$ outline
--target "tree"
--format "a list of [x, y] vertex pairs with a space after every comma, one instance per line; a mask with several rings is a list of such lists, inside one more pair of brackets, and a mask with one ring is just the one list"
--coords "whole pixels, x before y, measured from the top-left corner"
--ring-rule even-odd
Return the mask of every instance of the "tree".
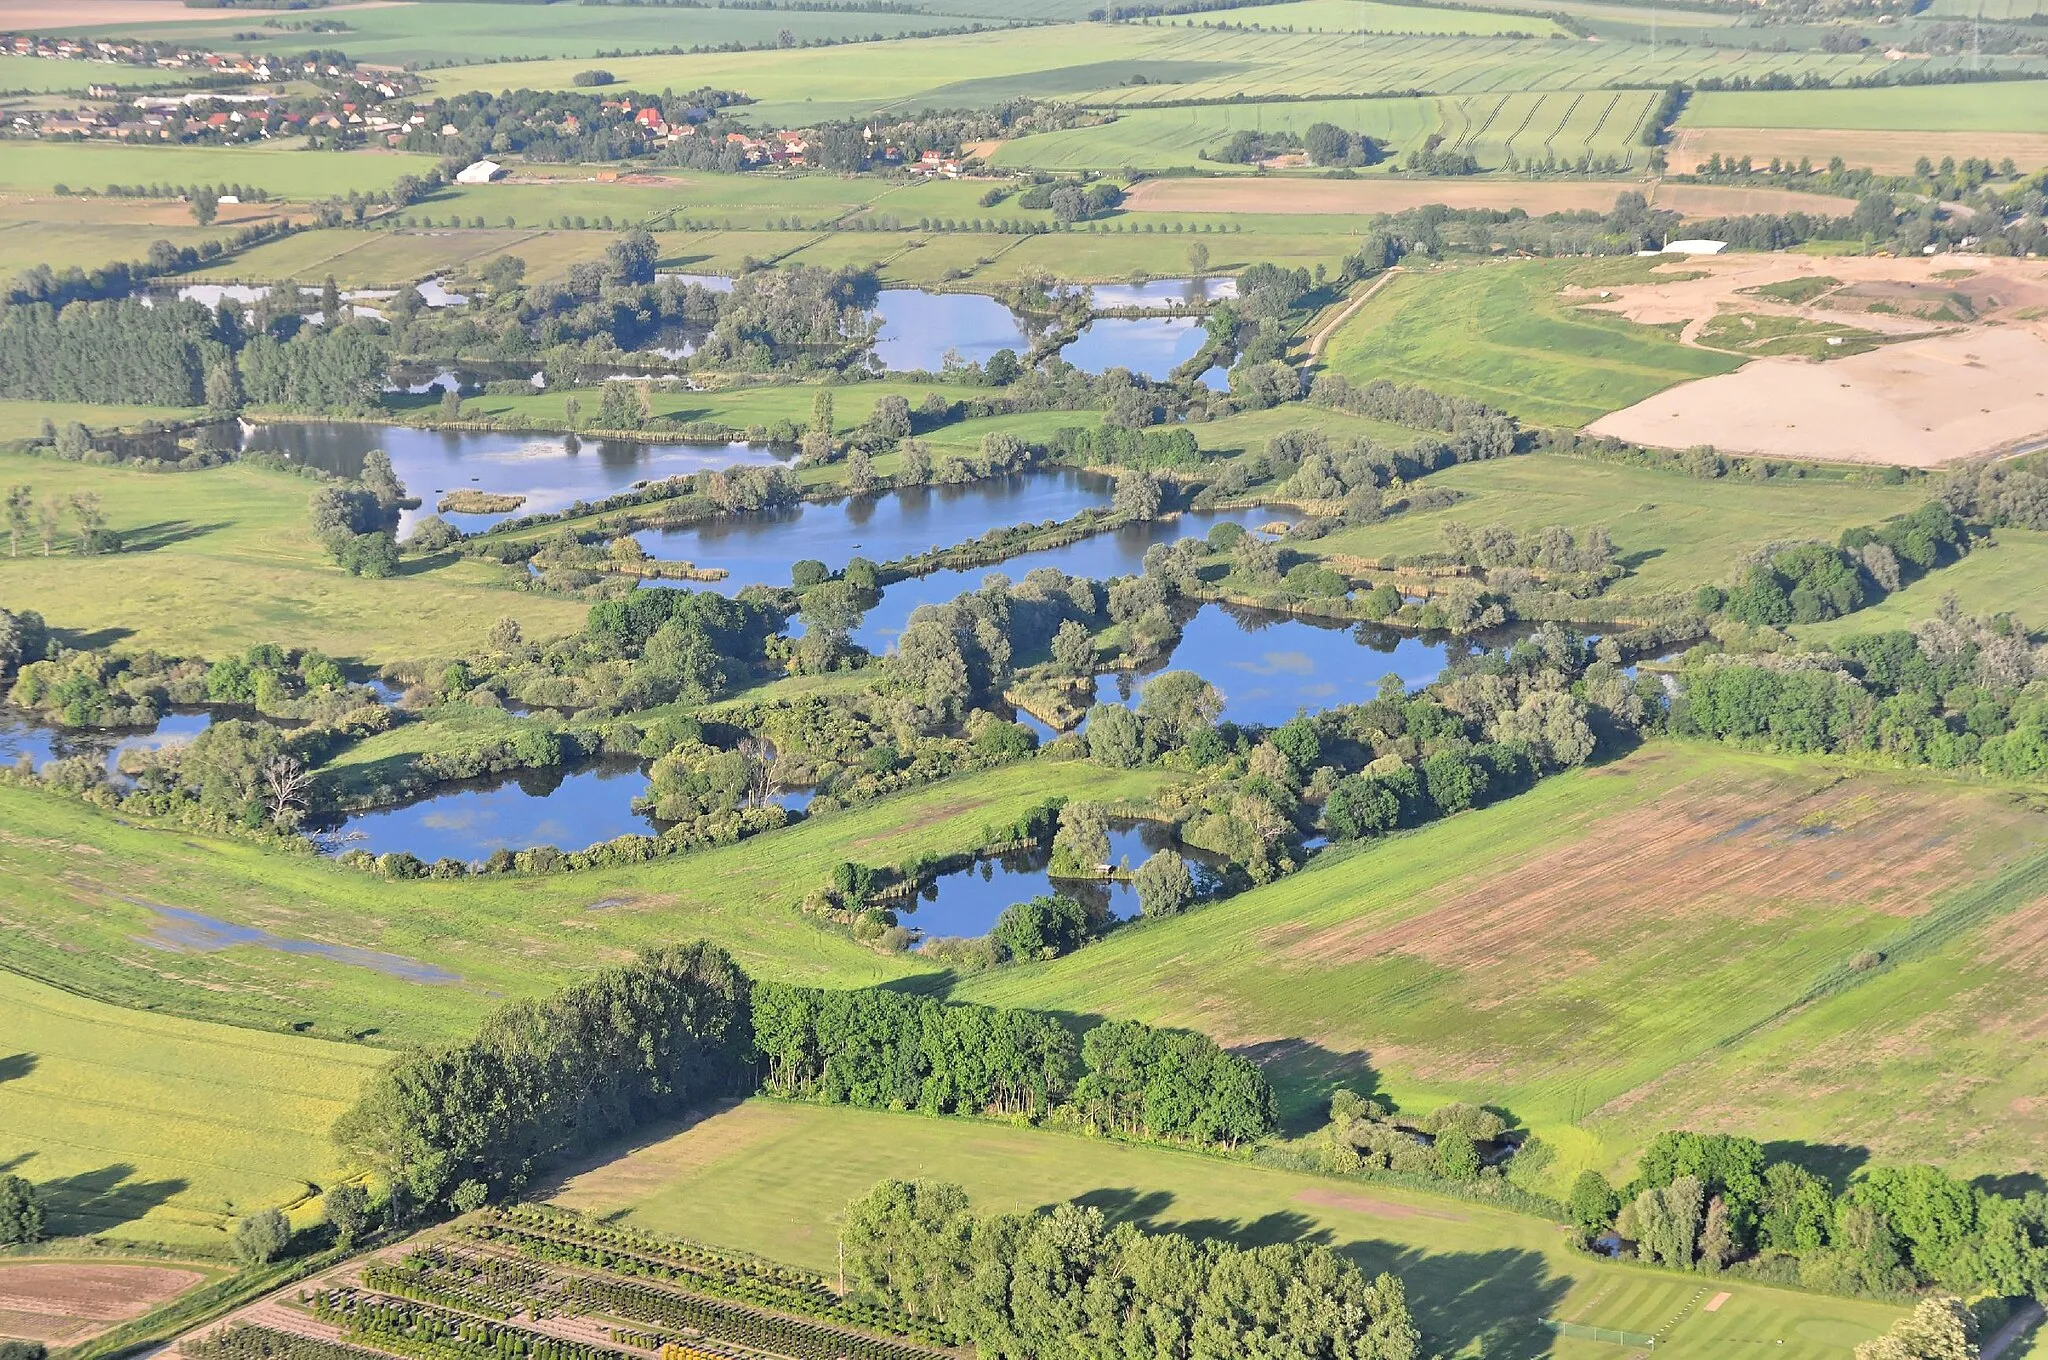
[[1021, 961], [1050, 958], [1072, 951], [1085, 941], [1088, 933], [1088, 916], [1081, 904], [1062, 895], [1042, 895], [1005, 908], [989, 935], [1010, 957]]
[[349, 319], [349, 314], [345, 309], [341, 294], [334, 276], [328, 275], [322, 290], [321, 299], [322, 321], [325, 326], [330, 328], [339, 326]]
[[909, 436], [913, 429], [908, 400], [899, 394], [885, 394], [877, 400], [866, 424], [868, 430], [876, 440], [894, 442]]
[[196, 222], [202, 226], [211, 225], [217, 218], [220, 194], [217, 190], [209, 186], [201, 186], [191, 195], [191, 208]]
[[644, 395], [638, 385], [626, 381], [612, 380], [602, 384], [597, 422], [601, 430], [634, 430], [642, 427], [645, 411]]
[[1134, 520], [1148, 521], [1157, 517], [1163, 501], [1163, 493], [1157, 480], [1143, 470], [1125, 470], [1118, 475], [1113, 497], [1112, 509], [1115, 514]]
[[6, 499], [6, 510], [11, 556], [19, 556], [22, 539], [29, 534], [33, 522], [34, 502], [32, 488], [25, 485], [16, 485], [9, 488]]
[[830, 389], [821, 389], [814, 395], [809, 432], [830, 439], [834, 426], [834, 397]]
[[80, 422], [72, 421], [63, 425], [58, 432], [54, 448], [59, 456], [71, 461], [82, 461], [94, 450], [90, 429]]
[[1922, 1301], [1910, 1315], [1900, 1319], [1886, 1335], [1858, 1345], [1855, 1349], [1856, 1360], [1973, 1360], [1977, 1353], [1972, 1338], [1972, 1317], [1967, 1307], [1956, 1297], [1944, 1296]]
[[1049, 870], [1054, 877], [1094, 877], [1108, 860], [1111, 850], [1106, 819], [1098, 806], [1083, 801], [1069, 801], [1059, 811]]
[[1142, 914], [1148, 918], [1155, 919], [1180, 914], [1195, 900], [1195, 887], [1192, 876], [1183, 857], [1169, 849], [1162, 849], [1146, 859], [1136, 872], [1133, 879]]
[[611, 282], [630, 285], [642, 285], [654, 282], [660, 250], [652, 235], [644, 229], [636, 228], [609, 245], [605, 258], [605, 274]]
[[1566, 1204], [1568, 1219], [1585, 1240], [1589, 1240], [1601, 1234], [1612, 1224], [1618, 1205], [1618, 1198], [1606, 1178], [1598, 1170], [1588, 1169], [1581, 1172], [1574, 1182]]
[[335, 1231], [337, 1244], [345, 1248], [352, 1246], [372, 1223], [372, 1208], [367, 1190], [359, 1183], [349, 1182], [335, 1186], [327, 1191], [323, 1198], [325, 1218]]
[[973, 1224], [967, 1193], [955, 1184], [923, 1179], [908, 1181], [889, 1179], [877, 1183], [867, 1194], [848, 1203], [842, 1216], [839, 1240], [847, 1287], [855, 1293], [877, 1297], [916, 1317], [943, 1318], [965, 1266]]
[[1710, 1273], [1718, 1273], [1733, 1260], [1736, 1252], [1736, 1245], [1726, 1202], [1721, 1196], [1715, 1195], [1708, 1202], [1704, 1221], [1698, 1240], [1699, 1267]]
[[229, 414], [239, 410], [242, 404], [242, 391], [238, 375], [231, 362], [223, 362], [213, 366], [208, 372], [205, 385], [205, 399], [209, 410], [219, 414]]
[[37, 528], [42, 547], [42, 555], [47, 558], [52, 555], [62, 522], [62, 502], [53, 497], [42, 501], [37, 513]]
[[1197, 242], [1189, 245], [1186, 256], [1191, 273], [1198, 278], [1205, 276], [1210, 260], [1210, 251], [1205, 243]]
[[1354, 139], [1349, 132], [1328, 122], [1317, 122], [1309, 127], [1303, 137], [1303, 144], [1311, 161], [1318, 166], [1340, 166], [1349, 163], [1353, 155]]
[[231, 1232], [231, 1245], [236, 1257], [251, 1266], [265, 1264], [280, 1258], [288, 1248], [291, 1237], [291, 1228], [288, 1220], [281, 1210], [271, 1207], [254, 1212], [236, 1221]]
[[1473, 1137], [1461, 1128], [1453, 1127], [1436, 1134], [1435, 1150], [1439, 1174], [1446, 1179], [1454, 1181], [1469, 1181], [1478, 1178], [1481, 1163]]
[[38, 1242], [43, 1239], [45, 1228], [44, 1209], [33, 1187], [26, 1179], [16, 1175], [0, 1175], [0, 1245], [7, 1245]]
[[1094, 646], [1092, 635], [1085, 625], [1072, 618], [1062, 621], [1055, 633], [1050, 646], [1052, 661], [1062, 674], [1075, 677], [1087, 675], [1093, 668]]
[[1141, 722], [1137, 715], [1121, 705], [1112, 703], [1097, 703], [1088, 710], [1086, 739], [1090, 758], [1097, 763], [1111, 768], [1124, 769], [1134, 768], [1144, 761], [1146, 753]]

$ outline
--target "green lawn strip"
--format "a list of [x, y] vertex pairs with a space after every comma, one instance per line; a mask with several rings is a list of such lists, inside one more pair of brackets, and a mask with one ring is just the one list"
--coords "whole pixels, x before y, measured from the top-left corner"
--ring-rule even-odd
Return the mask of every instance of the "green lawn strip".
[[1910, 132], [1969, 131], [2035, 131], [2048, 123], [2048, 80], [2001, 82], [1996, 99], [1984, 99], [1982, 92], [1962, 84], [1937, 84], [1904, 88], [1778, 91], [1702, 92], [1689, 99], [1680, 122], [1682, 127], [1874, 130]]
[[1705, 1284], [1732, 1298], [1712, 1316], [1693, 1310], [1656, 1348], [1703, 1360], [1759, 1345], [1791, 1360], [1848, 1360], [1849, 1344], [1885, 1329], [1896, 1308], [1616, 1265], [1567, 1251], [1557, 1225], [1481, 1205], [1364, 1182], [1293, 1173], [1197, 1153], [989, 1123], [756, 1099], [567, 1181], [561, 1201], [654, 1232], [672, 1233], [829, 1272], [835, 1268], [836, 1208], [883, 1177], [929, 1177], [962, 1183], [979, 1213], [1034, 1209], [1072, 1198], [1146, 1227], [1252, 1244], [1303, 1239], [1326, 1242], [1370, 1271], [1392, 1270], [1404, 1279], [1429, 1351], [1461, 1356], [1546, 1355], [1565, 1360], [1616, 1354], [1611, 1347], [1547, 1336], [1538, 1324], [1544, 1316], [1654, 1331], [1679, 1313]]
[[1536, 423], [1576, 427], [1688, 379], [1729, 372], [1743, 361], [1733, 356], [1686, 348], [1664, 332], [1569, 304], [1561, 289], [1618, 281], [1639, 262], [1536, 261], [1486, 265], [1403, 275], [1352, 316], [1331, 338], [1324, 365], [1357, 381], [1387, 378], [1472, 397]]
[[[36, 1184], [48, 1210], [53, 1235], [105, 1234], [171, 1243], [225, 1244], [223, 1229], [232, 1217], [260, 1206], [292, 1202], [333, 1177], [339, 1166], [324, 1131], [353, 1098], [358, 1085], [387, 1055], [375, 1049], [123, 1009], [0, 970], [0, 1011], [8, 1017], [0, 1054], [5, 1099], [0, 1101], [0, 1162]], [[0, 909], [11, 917], [22, 906], [18, 898]], [[9, 828], [26, 827], [10, 813]]]
[[[1162, 782], [1158, 771], [1108, 772], [1080, 763], [1031, 762], [952, 780], [716, 849], [619, 869], [536, 877], [397, 882], [241, 842], [123, 822], [70, 800], [32, 790], [0, 786], [0, 821], [11, 833], [0, 845], [0, 963], [110, 1001], [270, 1028], [303, 1023], [316, 1035], [337, 1036], [374, 1029], [378, 1042], [399, 1043], [466, 1032], [499, 998], [539, 993], [580, 972], [654, 944], [706, 937], [724, 945], [754, 974], [829, 986], [866, 986], [926, 970], [913, 956], [882, 954], [804, 916], [797, 905], [842, 860], [894, 865], [925, 851], [952, 853], [977, 847], [985, 824], [1004, 824], [1053, 794], [1106, 801], [1147, 799]], [[172, 951], [141, 942], [161, 921], [151, 904], [187, 910], [288, 938], [370, 949], [454, 972], [460, 981], [422, 984], [374, 967], [250, 945]]]
[[[1842, 530], [1910, 510], [1928, 497], [1927, 487], [1811, 480], [1774, 480], [1765, 484], [1727, 479], [1704, 481], [1679, 473], [1560, 456], [1539, 454], [1456, 466], [1428, 476], [1423, 486], [1459, 491], [1460, 501], [1443, 509], [1402, 513], [1379, 523], [1344, 529], [1297, 547], [1306, 554], [1382, 558], [1443, 552], [1443, 524], [1455, 521], [1474, 527], [1499, 522], [1521, 532], [1560, 523], [1581, 535], [1595, 524], [1606, 527], [1631, 574], [1610, 588], [1610, 597], [1627, 600], [1674, 593], [1689, 596], [1700, 584], [1731, 579], [1740, 555], [1771, 540], [1817, 537], [1833, 541]], [[1924, 579], [1937, 588], [1956, 568], [1945, 568]]]
[[309, 529], [308, 504], [318, 483], [286, 473], [239, 465], [172, 473], [68, 463], [52, 458], [0, 453], [0, 484], [29, 486], [38, 500], [94, 492], [128, 547], [120, 554], [84, 560], [70, 553], [0, 557], [0, 601], [8, 608], [35, 608], [55, 627], [98, 643], [217, 657], [265, 641], [371, 663], [461, 655], [481, 646], [494, 619], [515, 616], [530, 637], [551, 637], [581, 627], [586, 603], [515, 591], [513, 573], [494, 564], [453, 558], [409, 559], [398, 576], [380, 580], [350, 577], [335, 566]]
[[150, 421], [162, 423], [181, 422], [204, 416], [203, 408], [182, 407], [118, 406], [22, 400], [0, 400], [0, 441], [27, 440], [38, 438], [46, 421], [59, 428], [75, 421], [98, 433], [133, 430]]
[[[1582, 1127], [1588, 1115], [1727, 1043], [1806, 996], [1823, 972], [1892, 936], [1902, 925], [1896, 906], [1839, 896], [1822, 880], [1800, 890], [1776, 877], [1790, 850], [1777, 840], [1749, 847], [1742, 862], [1767, 885], [1744, 890], [1735, 878], [1718, 906], [1695, 901], [1686, 866], [1713, 862], [1716, 842], [1635, 862], [1629, 846], [1653, 827], [1684, 828], [1700, 807], [1742, 805], [1795, 807], [1832, 785], [1832, 767], [1661, 742], [1617, 764], [1555, 777], [1513, 800], [1356, 851], [1187, 918], [1120, 933], [1065, 960], [971, 977], [956, 989], [962, 998], [1191, 1025], [1234, 1043], [1273, 1042], [1286, 1119], [1297, 1129], [1314, 1123], [1332, 1085], [1373, 1081], [1399, 1101], [1422, 1109], [1451, 1098], [1501, 1104], [1560, 1149], [1559, 1184], [1584, 1163], [1614, 1169], [1654, 1130], [1629, 1119], [1625, 1137]], [[1953, 786], [1979, 819], [1966, 831], [1978, 863], [2003, 864], [2024, 848], [2024, 814], [2000, 811], [1999, 795]], [[1863, 773], [1865, 797], [1923, 805], [1932, 794], [1909, 776]], [[1635, 912], [1570, 901], [1590, 893], [1606, 904], [1629, 874], [1658, 876]], [[1773, 1110], [1751, 1108], [1732, 1121], [1741, 1131], [1771, 1137]], [[1903, 863], [1889, 890], [1945, 890]], [[1539, 858], [1583, 842], [1582, 858], [1530, 871]], [[1577, 888], [1549, 891], [1528, 876], [1568, 872]], [[1493, 925], [1475, 904], [1498, 895], [1505, 918]], [[1687, 1087], [1696, 1103], [1716, 1093]]]

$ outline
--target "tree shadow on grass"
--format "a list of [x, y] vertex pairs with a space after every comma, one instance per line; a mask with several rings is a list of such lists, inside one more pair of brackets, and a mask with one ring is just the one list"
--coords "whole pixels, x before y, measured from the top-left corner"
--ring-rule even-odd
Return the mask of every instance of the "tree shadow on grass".
[[121, 530], [124, 553], [150, 552], [195, 539], [229, 528], [229, 522], [199, 523], [181, 520], [159, 522]]
[[1489, 1251], [1428, 1253], [1416, 1248], [1378, 1240], [1362, 1240], [1341, 1245], [1336, 1249], [1369, 1273], [1390, 1272], [1402, 1280], [1415, 1321], [1424, 1334], [1426, 1353], [1484, 1355], [1489, 1360], [1533, 1360], [1553, 1354], [1556, 1336], [1540, 1321], [1554, 1314], [1574, 1282], [1555, 1274], [1541, 1253], [1512, 1247]]
[[133, 636], [135, 630], [118, 627], [106, 627], [90, 631], [56, 628], [49, 629], [51, 636], [74, 650], [104, 650]]
[[17, 1080], [32, 1074], [39, 1062], [38, 1055], [28, 1052], [20, 1052], [0, 1057], [0, 1082]]
[[2020, 1198], [2033, 1193], [2048, 1191], [2048, 1180], [2039, 1173], [2030, 1171], [1995, 1175], [1989, 1174], [1978, 1176], [1970, 1183], [1976, 1188], [1988, 1194], [2009, 1198]]
[[1293, 1139], [1303, 1136], [1327, 1124], [1330, 1099], [1337, 1089], [1348, 1089], [1368, 1098], [1379, 1093], [1380, 1079], [1365, 1050], [1339, 1051], [1304, 1039], [1273, 1040], [1240, 1047], [1232, 1051], [1258, 1064], [1274, 1087], [1282, 1135]]
[[136, 1220], [190, 1188], [185, 1179], [142, 1180], [137, 1177], [135, 1167], [126, 1163], [115, 1163], [99, 1169], [40, 1183], [35, 1187], [52, 1221], [53, 1231], [61, 1235], [84, 1234]]
[[1845, 1189], [1852, 1175], [1868, 1163], [1871, 1154], [1867, 1147], [1842, 1144], [1817, 1144], [1794, 1140], [1781, 1140], [1764, 1143], [1763, 1150], [1766, 1161], [1784, 1161], [1792, 1163], [1828, 1182], [1838, 1194]]

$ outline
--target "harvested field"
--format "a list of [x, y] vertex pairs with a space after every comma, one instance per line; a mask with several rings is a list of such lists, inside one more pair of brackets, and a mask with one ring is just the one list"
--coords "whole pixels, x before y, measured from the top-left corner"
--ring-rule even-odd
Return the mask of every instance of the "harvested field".
[[2028, 443], [2048, 432], [2048, 339], [2032, 328], [1998, 328], [1910, 340], [1822, 365], [1794, 358], [1763, 358], [1731, 374], [1697, 380], [1666, 391], [1593, 422], [1590, 431], [1653, 446], [1680, 447], [1708, 444], [1725, 452], [1930, 467]]
[[[1617, 195], [1647, 187], [1638, 180], [1551, 182], [1502, 180], [1365, 178], [1348, 181], [1235, 178], [1154, 180], [1138, 185], [1125, 202], [1134, 211], [1189, 213], [1347, 214], [1398, 212], [1430, 204], [1461, 208], [1521, 209], [1533, 215], [1611, 208]], [[1692, 218], [1774, 212], [1847, 213], [1855, 208], [1852, 200], [1774, 189], [1664, 184], [1656, 187], [1652, 202]]]
[[206, 1275], [195, 1269], [122, 1263], [53, 1261], [0, 1264], [0, 1336], [14, 1337], [69, 1347], [106, 1331], [201, 1283]]
[[2048, 164], [2048, 132], [1914, 132], [1909, 135], [1885, 131], [1850, 129], [1685, 127], [1678, 130], [1667, 157], [1674, 173], [1694, 173], [1715, 153], [1725, 159], [1749, 156], [1756, 165], [1766, 165], [1774, 157], [1795, 163], [1803, 158], [1824, 169], [1831, 157], [1839, 156], [1852, 168], [1866, 168], [1881, 174], [1910, 174], [1917, 159], [1924, 156], [1936, 162], [1950, 156], [1958, 160], [1979, 156], [1997, 162], [2009, 156], [2024, 173]]

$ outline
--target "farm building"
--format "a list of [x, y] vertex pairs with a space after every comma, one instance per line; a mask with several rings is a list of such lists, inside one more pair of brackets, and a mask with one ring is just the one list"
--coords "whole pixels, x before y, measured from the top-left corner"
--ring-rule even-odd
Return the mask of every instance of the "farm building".
[[500, 164], [489, 160], [481, 160], [466, 167], [457, 173], [455, 177], [457, 184], [486, 184], [502, 176], [504, 171]]

